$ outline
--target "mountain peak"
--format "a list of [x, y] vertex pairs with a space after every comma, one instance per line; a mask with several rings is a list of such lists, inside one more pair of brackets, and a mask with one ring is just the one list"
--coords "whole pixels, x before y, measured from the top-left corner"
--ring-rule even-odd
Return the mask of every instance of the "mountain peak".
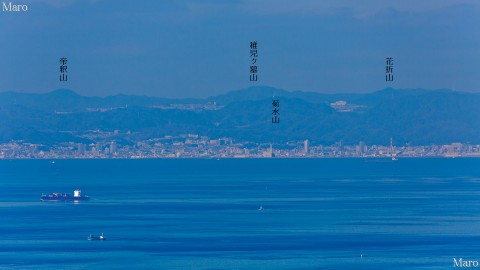
[[231, 91], [227, 93], [216, 96], [210, 97], [207, 99], [210, 101], [215, 101], [222, 104], [226, 104], [237, 101], [254, 100], [260, 100], [274, 97], [283, 96], [290, 96], [291, 92], [285, 90], [272, 87], [268, 86], [249, 86], [251, 87]]
[[68, 89], [62, 89], [64, 88], [60, 89], [54, 90], [46, 94], [52, 96], [66, 97], [70, 96], [72, 97], [74, 96], [77, 97], [81, 96], [72, 90]]

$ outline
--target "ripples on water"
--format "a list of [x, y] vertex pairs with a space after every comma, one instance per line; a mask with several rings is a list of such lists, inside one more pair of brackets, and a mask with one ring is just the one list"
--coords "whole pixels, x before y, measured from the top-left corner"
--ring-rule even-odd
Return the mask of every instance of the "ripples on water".
[[[0, 269], [277, 269], [449, 269], [453, 267], [453, 256], [480, 260], [480, 159], [408, 159], [395, 162], [365, 162], [359, 159], [243, 159], [234, 160], [58, 160], [54, 164], [43, 160], [0, 161]], [[91, 197], [91, 201], [75, 203], [39, 202], [40, 193], [73, 192], [77, 187]], [[86, 241], [87, 235], [103, 233], [107, 236], [108, 241]]]

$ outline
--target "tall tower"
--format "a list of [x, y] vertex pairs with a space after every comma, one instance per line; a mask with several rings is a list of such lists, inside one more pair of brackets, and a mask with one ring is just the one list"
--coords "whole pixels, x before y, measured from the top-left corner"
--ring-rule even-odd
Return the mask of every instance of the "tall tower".
[[262, 156], [265, 157], [273, 157], [273, 148], [271, 143], [269, 149], [263, 152]]
[[86, 150], [86, 145], [82, 143], [78, 143], [77, 150], [78, 155], [84, 155]]
[[396, 155], [394, 151], [393, 143], [393, 139], [391, 136], [390, 141], [390, 145], [391, 159], [393, 160], [397, 160]]
[[309, 141], [307, 138], [304, 142], [304, 153], [306, 156], [309, 152]]
[[360, 141], [358, 145], [356, 147], [356, 154], [360, 156], [364, 155], [367, 150], [367, 149], [366, 145], [364, 141]]
[[390, 141], [390, 149], [391, 155], [393, 158], [393, 151], [394, 153], [393, 148], [393, 139], [391, 136]]
[[115, 142], [113, 140], [112, 143], [110, 145], [110, 154], [115, 154], [117, 151], [117, 146]]

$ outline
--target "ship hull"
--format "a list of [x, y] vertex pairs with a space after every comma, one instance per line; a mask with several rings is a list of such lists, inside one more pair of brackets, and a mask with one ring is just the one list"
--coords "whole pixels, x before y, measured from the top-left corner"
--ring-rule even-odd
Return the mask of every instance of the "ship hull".
[[41, 196], [41, 201], [50, 201], [54, 202], [61, 201], [84, 201], [89, 200], [89, 198], [88, 196], [76, 197], [53, 197], [43, 196], [42, 198]]

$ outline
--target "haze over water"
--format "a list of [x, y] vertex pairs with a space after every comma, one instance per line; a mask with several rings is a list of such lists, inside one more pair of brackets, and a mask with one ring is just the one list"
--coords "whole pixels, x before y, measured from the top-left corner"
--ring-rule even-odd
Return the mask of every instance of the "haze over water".
[[[453, 269], [453, 258], [480, 260], [480, 159], [401, 159], [397, 161], [372, 162], [361, 159], [182, 159], [178, 160], [55, 160], [0, 160], [0, 269], [307, 269]], [[71, 193], [78, 188], [91, 197], [91, 201], [75, 203], [40, 202], [41, 193], [62, 192]], [[104, 233], [108, 241], [87, 241], [87, 235]]]

